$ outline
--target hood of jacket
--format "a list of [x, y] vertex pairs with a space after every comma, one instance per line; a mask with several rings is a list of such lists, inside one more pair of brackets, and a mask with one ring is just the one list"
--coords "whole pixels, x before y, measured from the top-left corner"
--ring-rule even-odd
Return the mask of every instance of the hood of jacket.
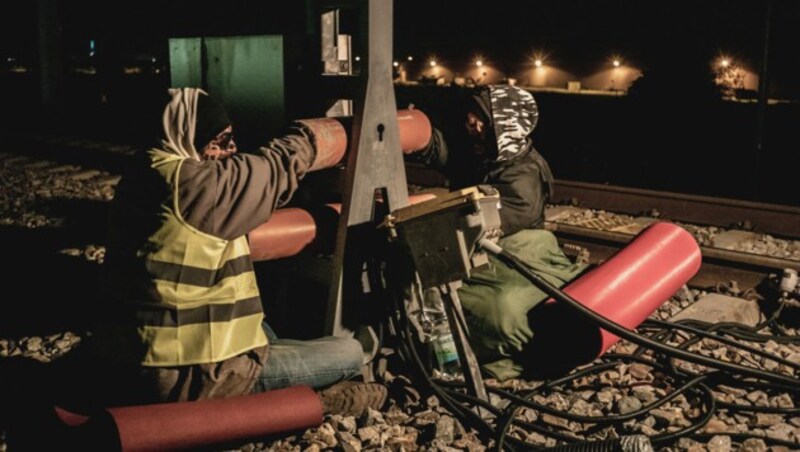
[[507, 85], [490, 85], [479, 90], [473, 98], [489, 121], [496, 140], [497, 150], [495, 156], [495, 162], [504, 162], [526, 154], [529, 149], [528, 137], [537, 125], [538, 119], [538, 107], [532, 95], [528, 92], [518, 87]]
[[224, 107], [199, 88], [174, 88], [168, 90], [170, 98], [163, 112], [162, 123], [162, 135], [160, 141], [160, 150], [172, 154], [200, 161], [202, 149], [198, 149], [206, 144], [231, 123]]

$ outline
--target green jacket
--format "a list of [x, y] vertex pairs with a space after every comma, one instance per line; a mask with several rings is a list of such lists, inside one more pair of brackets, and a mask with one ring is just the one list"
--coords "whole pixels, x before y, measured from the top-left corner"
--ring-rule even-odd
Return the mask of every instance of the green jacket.
[[[519, 377], [529, 363], [519, 362], [518, 355], [514, 351], [520, 351], [529, 344], [534, 334], [529, 325], [528, 313], [534, 307], [546, 299], [546, 294], [536, 287], [516, 271], [490, 255], [488, 265], [473, 272], [470, 278], [465, 281], [458, 294], [466, 314], [470, 331], [471, 343], [484, 370], [501, 380]], [[571, 262], [562, 252], [554, 235], [546, 230], [524, 229], [514, 234], [501, 238], [498, 245], [520, 258], [531, 269], [548, 281], [560, 287], [576, 278], [587, 266]]]

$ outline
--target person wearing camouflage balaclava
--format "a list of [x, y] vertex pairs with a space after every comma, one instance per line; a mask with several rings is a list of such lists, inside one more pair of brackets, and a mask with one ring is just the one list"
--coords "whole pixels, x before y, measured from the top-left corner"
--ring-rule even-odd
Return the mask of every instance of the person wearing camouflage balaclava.
[[[409, 158], [443, 171], [455, 189], [475, 184], [500, 193], [501, 206], [500, 213], [503, 236], [499, 244], [506, 250], [521, 258], [531, 269], [558, 287], [575, 278], [586, 266], [570, 261], [561, 251], [553, 234], [543, 229], [545, 204], [553, 192], [553, 176], [546, 161], [533, 146], [531, 136], [539, 117], [538, 107], [532, 95], [519, 87], [504, 85], [492, 85], [479, 88], [468, 95], [461, 116], [454, 117], [455, 123], [464, 122], [446, 134], [435, 128], [429, 146]], [[457, 292], [467, 315], [471, 335], [470, 340], [484, 371], [499, 379], [515, 378], [534, 366], [526, 353], [534, 335], [529, 322], [532, 308], [545, 299], [546, 295], [515, 271], [490, 256], [488, 266], [476, 269]]]

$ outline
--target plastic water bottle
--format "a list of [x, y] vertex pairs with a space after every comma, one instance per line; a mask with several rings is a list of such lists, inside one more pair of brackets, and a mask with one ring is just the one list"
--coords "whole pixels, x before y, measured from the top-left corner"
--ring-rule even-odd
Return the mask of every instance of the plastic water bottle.
[[434, 327], [432, 342], [439, 370], [444, 375], [454, 377], [460, 374], [461, 370], [458, 354], [454, 340], [454, 338], [446, 321], [443, 321]]
[[440, 292], [435, 289], [429, 289], [424, 293], [423, 302], [423, 313], [426, 329], [429, 328], [430, 334], [430, 338], [436, 358], [438, 370], [443, 374], [447, 376], [455, 376], [459, 375], [461, 370], [457, 351], [453, 336], [448, 323], [442, 298]]

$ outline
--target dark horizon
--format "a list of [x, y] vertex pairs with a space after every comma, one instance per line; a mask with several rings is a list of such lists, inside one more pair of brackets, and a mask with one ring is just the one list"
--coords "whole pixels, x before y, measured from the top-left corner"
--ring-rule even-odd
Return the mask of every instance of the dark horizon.
[[[665, 65], [682, 65], [696, 71], [701, 63], [709, 64], [717, 56], [725, 54], [752, 73], [758, 73], [762, 57], [765, 0], [722, 0], [658, 3], [630, 0], [541, 2], [518, 0], [495, 1], [481, 8], [439, 0], [404, 0], [395, 2], [394, 48], [397, 59], [411, 55], [419, 61], [435, 56], [441, 60], [463, 65], [479, 54], [502, 69], [522, 65], [537, 52], [542, 52], [556, 65], [577, 73], [591, 73], [615, 54], [643, 72]], [[150, 0], [135, 2], [102, 2], [94, 0], [81, 0], [59, 3], [63, 54], [67, 64], [89, 60], [89, 40], [95, 40], [95, 60], [103, 60], [107, 64], [129, 64], [138, 57], [151, 56], [167, 64], [167, 40], [172, 37], [253, 35], [260, 34], [302, 35], [306, 29], [305, 2], [256, 2], [241, 0], [227, 2], [223, 11], [184, 0], [163, 3]], [[800, 53], [800, 2], [773, 1], [769, 62], [771, 89], [783, 97], [800, 98], [800, 87], [793, 70], [795, 56]], [[10, 57], [27, 66], [36, 66], [38, 30], [36, 1], [13, 5], [5, 16], [0, 53], [6, 63]]]
[[[556, 93], [542, 92], [535, 94], [543, 113], [534, 138], [560, 177], [614, 184], [800, 205], [793, 183], [798, 162], [796, 125], [800, 114], [800, 83], [792, 67], [800, 46], [800, 18], [800, 2], [773, 1], [769, 61], [769, 99], [791, 100], [760, 109], [753, 77], [758, 75], [762, 52], [765, 0], [713, 0], [701, 2], [656, 3], [631, 0], [542, 2], [503, 0], [482, 8], [438, 0], [395, 0], [394, 55], [399, 61], [412, 54], [416, 68], [407, 79], [417, 81], [428, 56], [437, 56], [448, 75], [445, 85], [477, 69], [469, 63], [478, 52], [504, 74], [484, 83], [506, 83], [535, 49], [550, 53], [548, 64], [568, 75], [538, 86], [518, 79], [526, 88], [565, 88], [577, 79], [580, 89]], [[172, 84], [168, 58], [170, 37], [283, 35], [283, 75], [288, 83], [281, 86], [281, 97], [268, 116], [239, 111], [239, 126], [250, 120], [252, 141], [275, 132], [284, 120], [324, 115], [326, 100], [311, 76], [318, 76], [307, 15], [311, 0], [276, 3], [233, 0], [222, 10], [178, 0], [166, 3], [39, 0], [59, 3], [64, 66], [61, 96], [66, 108], [51, 116], [41, 101], [43, 89], [36, 71], [38, 47], [37, 2], [15, 4], [5, 18], [0, 45], [0, 93], [13, 113], [11, 121], [0, 127], [13, 134], [40, 133], [43, 127], [112, 140], [150, 139], [142, 130], [151, 111], [146, 100]], [[748, 70], [750, 84], [723, 103], [720, 89], [712, 83], [711, 62], [723, 53]], [[433, 116], [446, 102], [448, 91], [419, 85], [402, 106], [413, 103]], [[590, 87], [594, 72], [612, 73], [608, 59], [613, 52], [644, 75], [624, 87], [616, 75]], [[29, 73], [8, 72], [8, 57], [35, 68]], [[355, 34], [358, 23], [343, 12], [342, 32]], [[127, 77], [121, 68], [142, 63], [150, 69]], [[96, 73], [76, 72], [76, 67], [96, 67]], [[89, 40], [95, 40], [96, 56], [89, 57]], [[452, 112], [445, 107], [438, 121]], [[398, 102], [405, 87], [397, 86]]]

